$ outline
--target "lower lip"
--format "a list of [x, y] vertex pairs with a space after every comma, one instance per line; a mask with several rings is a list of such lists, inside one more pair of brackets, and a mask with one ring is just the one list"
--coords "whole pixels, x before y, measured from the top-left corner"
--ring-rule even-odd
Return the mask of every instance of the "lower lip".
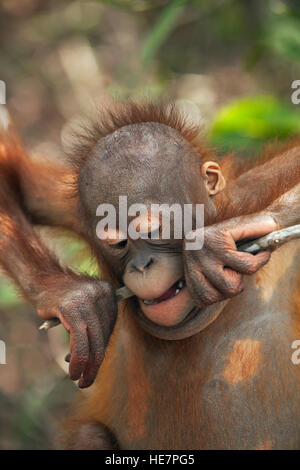
[[139, 304], [142, 311], [147, 318], [153, 322], [159, 325], [166, 326], [174, 326], [181, 322], [186, 316], [186, 311], [185, 307], [190, 298], [190, 297], [187, 289], [185, 285], [178, 294], [168, 299], [153, 305], [145, 305], [142, 300], [139, 299]]

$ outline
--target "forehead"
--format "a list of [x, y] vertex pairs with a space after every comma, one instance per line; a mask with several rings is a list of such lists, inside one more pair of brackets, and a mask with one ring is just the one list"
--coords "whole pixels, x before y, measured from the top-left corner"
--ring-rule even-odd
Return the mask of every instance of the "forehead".
[[175, 203], [182, 197], [182, 189], [187, 186], [185, 179], [189, 177], [186, 170], [188, 154], [188, 167], [197, 159], [197, 154], [190, 144], [181, 136], [179, 132], [163, 124], [155, 123], [143, 123], [126, 126], [100, 140], [94, 148], [92, 153], [88, 157], [79, 174], [79, 191], [80, 197], [89, 211], [94, 213], [98, 205], [102, 203], [109, 203], [118, 206], [119, 195], [127, 196], [128, 204], [157, 202], [162, 203]]

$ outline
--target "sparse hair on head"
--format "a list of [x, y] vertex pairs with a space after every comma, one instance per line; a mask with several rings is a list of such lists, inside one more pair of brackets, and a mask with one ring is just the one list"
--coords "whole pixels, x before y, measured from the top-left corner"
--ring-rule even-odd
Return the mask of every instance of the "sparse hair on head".
[[75, 142], [68, 153], [70, 163], [77, 173], [78, 173], [85, 160], [100, 139], [127, 125], [151, 122], [160, 123], [169, 126], [177, 131], [187, 140], [191, 142], [196, 138], [200, 131], [200, 126], [190, 120], [188, 116], [174, 104], [162, 104], [150, 102], [143, 102], [139, 103], [130, 101], [116, 102], [115, 101], [108, 106], [99, 108], [94, 119], [82, 124], [78, 130], [74, 132]]

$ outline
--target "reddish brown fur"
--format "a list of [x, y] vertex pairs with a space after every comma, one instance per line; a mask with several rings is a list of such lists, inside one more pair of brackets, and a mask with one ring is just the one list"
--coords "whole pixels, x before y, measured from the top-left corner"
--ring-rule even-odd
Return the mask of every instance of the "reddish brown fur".
[[[286, 157], [284, 165], [275, 159], [282, 155], [284, 156], [300, 147], [300, 138], [295, 138], [283, 144], [275, 143], [267, 145], [256, 158], [238, 158], [231, 153], [223, 157], [217, 157], [215, 149], [206, 143], [201, 132], [201, 126], [190, 121], [188, 117], [174, 105], [165, 106], [164, 104], [115, 102], [108, 108], [101, 108], [95, 119], [86, 124], [82, 125], [81, 131], [75, 133], [75, 142], [69, 153], [69, 160], [77, 176], [83, 163], [99, 140], [123, 126], [145, 122], [159, 122], [175, 129], [192, 144], [199, 154], [199, 163], [211, 160], [219, 161], [228, 185], [228, 190], [215, 197], [215, 201], [218, 211], [218, 221], [243, 214], [249, 214], [263, 209], [300, 180], [300, 170], [295, 158], [288, 166]], [[235, 204], [235, 191], [232, 195], [232, 182], [243, 174], [245, 174], [245, 178], [247, 190]], [[262, 194], [256, 194], [255, 199], [251, 190], [251, 181], [257, 189], [258, 170], [261, 174], [261, 179], [265, 180], [264, 190]], [[73, 196], [77, 198], [77, 177], [74, 176], [73, 187]], [[269, 170], [264, 170], [267, 163]]]
[[223, 376], [227, 382], [233, 385], [237, 384], [242, 381], [251, 378], [256, 372], [260, 364], [261, 360], [261, 344], [257, 341], [252, 341], [248, 339], [236, 341], [232, 350], [227, 358], [227, 363], [225, 368], [223, 371]]
[[[77, 178], [81, 165], [99, 139], [125, 125], [146, 122], [159, 122], [174, 128], [190, 141], [199, 153], [199, 161], [215, 160], [214, 152], [196, 139], [200, 128], [191, 124], [173, 107], [167, 109], [160, 106], [122, 103], [102, 112], [101, 119], [84, 130], [70, 157], [72, 171], [50, 161], [45, 164], [28, 158], [25, 151], [13, 132], [0, 136], [0, 225], [2, 229], [0, 236], [1, 249], [9, 252], [12, 247], [27, 278], [38, 277], [35, 290], [47, 282], [48, 291], [55, 293], [61, 282], [61, 268], [58, 262], [43, 244], [33, 229], [32, 222], [43, 223], [58, 226], [62, 225], [81, 234], [77, 205]], [[87, 401], [79, 409], [77, 416], [72, 420], [70, 426], [73, 430], [81, 425], [92, 421], [101, 422], [117, 434], [117, 422], [130, 416], [128, 427], [128, 442], [144, 438], [146, 416], [150, 400], [154, 399], [162, 407], [161, 414], [169, 405], [164, 396], [151, 397], [152, 384], [147, 374], [147, 351], [159, 350], [169, 360], [168, 351], [174, 349], [176, 342], [170, 345], [148, 337], [135, 323], [130, 312], [120, 309], [117, 325], [105, 360], [101, 367], [97, 380]], [[295, 140], [278, 151], [264, 151], [261, 157], [252, 164], [248, 162], [237, 163], [231, 154], [219, 160], [228, 182], [228, 189], [216, 199], [219, 220], [262, 210], [300, 181], [300, 167], [294, 154], [300, 146], [299, 140]], [[190, 343], [178, 344], [177, 353], [173, 354], [174, 363], [170, 379], [176, 385], [178, 381], [177, 366], [182, 367], [182, 354], [185, 349], [197, 353], [197, 341], [192, 339]], [[294, 338], [300, 338], [300, 282], [291, 306], [294, 317]], [[243, 182], [246, 192], [236, 198], [237, 190], [235, 183], [236, 178], [244, 173]], [[114, 402], [115, 388], [122, 388], [124, 408]], [[99, 259], [100, 268], [105, 278], [115, 283], [103, 262]], [[12, 278], [17, 280], [8, 263], [1, 259], [2, 266]], [[125, 350], [126, 373], [120, 369], [119, 359]], [[120, 376], [123, 372], [126, 376], [124, 383], [120, 383]], [[257, 189], [263, 181], [262, 192], [257, 195]], [[122, 341], [130, 341], [122, 351]], [[187, 390], [183, 390], [183, 396], [187, 398]], [[160, 441], [164, 439], [162, 426]], [[189, 371], [190, 380], [195, 371]], [[267, 447], [258, 442], [257, 447]], [[129, 393], [131, 400], [127, 402], [126, 398]], [[25, 294], [26, 286], [20, 286]], [[287, 163], [287, 152], [291, 157]], [[172, 400], [178, 399], [175, 394]], [[268, 435], [265, 441], [269, 444]]]
[[[44, 279], [52, 274], [52, 279], [57, 278], [59, 273], [63, 272], [59, 262], [43, 243], [33, 227], [32, 222], [45, 223], [59, 227], [76, 229], [79, 233], [79, 225], [77, 221], [77, 201], [68, 197], [70, 190], [68, 182], [72, 177], [72, 173], [61, 166], [50, 162], [46, 164], [29, 158], [11, 125], [7, 132], [0, 132], [0, 225], [1, 229], [0, 238], [0, 247], [7, 254], [1, 261], [1, 266], [12, 279], [17, 282], [17, 274], [23, 273], [24, 285], [17, 284], [23, 295], [30, 300], [30, 295], [27, 291], [26, 278], [30, 279], [34, 272], [38, 272], [38, 287], [42, 288]], [[15, 249], [16, 259], [10, 259], [11, 246]], [[64, 272], [72, 275], [71, 270], [65, 269]], [[15, 270], [11, 270], [11, 264], [15, 264]], [[55, 290], [58, 281], [53, 281]]]
[[[115, 363], [106, 362], [100, 371], [94, 391], [90, 397], [80, 409], [77, 425], [81, 423], [95, 420], [103, 423], [107, 426], [118, 436], [118, 425], [126, 420], [126, 431], [128, 442], [138, 442], [140, 438], [144, 437], [146, 413], [150, 409], [151, 385], [145, 373], [145, 345], [148, 341], [143, 332], [136, 327], [131, 313], [119, 311], [118, 332], [114, 337], [114, 347], [109, 360]], [[297, 139], [279, 148], [280, 152], [277, 145], [262, 152], [261, 156], [252, 163], [248, 160], [238, 160], [232, 155], [228, 155], [220, 160], [221, 167], [228, 183], [228, 191], [216, 198], [219, 220], [239, 215], [258, 211], [266, 207], [288, 189], [298, 182], [300, 178], [300, 169], [295, 159], [290, 166], [282, 165], [282, 161], [277, 163], [276, 158], [281, 155], [298, 147], [300, 143]], [[92, 138], [89, 137], [87, 145], [83, 145], [79, 153], [80, 159], [75, 161], [77, 173], [83, 160], [88, 154], [99, 138], [120, 127], [132, 123], [152, 121], [158, 121], [175, 128], [192, 143], [199, 153], [199, 161], [216, 160], [213, 150], [198, 141], [197, 136], [200, 131], [194, 128], [186, 133], [185, 120], [164, 115], [158, 119], [158, 114], [153, 113], [154, 108], [137, 108], [133, 105], [132, 113], [128, 113], [128, 108], [122, 107], [116, 110], [116, 115], [109, 114], [112, 124], [108, 127], [92, 127]], [[241, 198], [236, 205], [229, 204], [231, 184], [237, 177], [247, 172], [247, 182], [257, 182], [257, 167], [261, 172], [261, 179], [271, 177], [272, 184], [264, 186], [264, 194], [253, 198], [253, 192], [247, 197]], [[118, 408], [114, 400], [114, 387], [120, 387], [122, 380], [121, 376], [117, 374], [119, 362], [116, 341], [120, 330], [126, 331], [126, 335], [132, 342], [125, 356], [126, 373], [127, 380], [123, 385], [125, 396], [128, 392], [131, 397], [127, 406], [122, 409]], [[224, 375], [235, 383], [239, 380], [250, 378], [255, 373], [259, 365], [256, 361], [252, 368], [242, 370], [237, 380], [236, 373]], [[169, 409], [169, 404], [163, 397], [156, 397], [162, 413]], [[174, 366], [168, 380], [173, 381], [176, 388], [178, 369]], [[165, 437], [166, 428], [162, 417], [161, 428], [162, 436], [157, 436], [158, 441], [163, 442]], [[300, 313], [300, 301], [297, 294], [297, 306], [293, 305], [292, 310]], [[295, 321], [295, 337], [299, 336], [299, 317]], [[181, 395], [174, 390], [174, 395], [170, 400], [180, 400]], [[191, 341], [189, 345], [190, 350], [197, 349], [197, 342]], [[178, 347], [178, 363], [180, 365], [182, 349]], [[273, 167], [268, 166], [266, 173], [263, 166], [273, 161]], [[170, 445], [176, 446], [175, 442], [170, 435]], [[163, 348], [163, 344], [158, 342], [157, 349]], [[260, 447], [265, 448], [269, 446], [270, 441], [266, 440], [267, 444]], [[168, 345], [166, 345], [166, 360], [168, 360]], [[182, 404], [178, 402], [178, 413]], [[191, 421], [190, 426], [197, 425]]]
[[[218, 220], [223, 220], [235, 216], [246, 215], [263, 210], [279, 197], [294, 186], [299, 183], [300, 177], [299, 155], [300, 149], [300, 139], [298, 138], [292, 140], [284, 145], [268, 145], [266, 149], [262, 151], [260, 156], [256, 159], [247, 160], [243, 163], [239, 162], [233, 172], [234, 179], [229, 181], [228, 187], [226, 191], [216, 196], [215, 200], [218, 210]], [[238, 186], [235, 188], [235, 181], [238, 177]]]
[[111, 103], [110, 107], [104, 107], [99, 109], [95, 120], [89, 120], [88, 124], [82, 124], [81, 129], [75, 133], [75, 143], [70, 152], [68, 152], [70, 161], [74, 168], [78, 171], [83, 162], [88, 156], [94, 147], [100, 139], [127, 125], [148, 122], [158, 122], [169, 126], [173, 128], [183, 135], [186, 139], [192, 141], [199, 133], [199, 126], [192, 123], [173, 105], [168, 106], [149, 103], [119, 102]]

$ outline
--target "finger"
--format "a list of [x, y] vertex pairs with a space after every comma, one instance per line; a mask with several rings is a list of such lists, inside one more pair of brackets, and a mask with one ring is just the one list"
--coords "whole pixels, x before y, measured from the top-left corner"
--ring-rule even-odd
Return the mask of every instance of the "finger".
[[91, 352], [90, 355], [89, 360], [80, 379], [78, 384], [79, 388], [86, 388], [93, 384], [97, 375], [100, 366], [103, 361], [104, 357], [104, 353], [100, 357]]
[[267, 251], [262, 252], [256, 255], [249, 254], [236, 251], [232, 251], [229, 255], [227, 252], [223, 258], [224, 265], [242, 274], [250, 275], [255, 273], [269, 261], [271, 253]]
[[186, 272], [186, 280], [188, 289], [192, 298], [195, 302], [198, 307], [203, 308], [203, 307], [220, 301], [224, 299], [224, 295], [215, 288], [199, 269], [195, 268]]
[[105, 347], [103, 337], [103, 328], [96, 313], [91, 315], [88, 323], [88, 327], [87, 331], [89, 343], [89, 358], [79, 383], [79, 388], [85, 388], [89, 386], [93, 383], [95, 379], [100, 366], [103, 363]]
[[89, 358], [89, 350], [88, 337], [85, 324], [81, 323], [73, 327], [70, 332], [71, 334], [71, 344], [70, 342], [71, 350], [71, 357], [69, 369], [69, 375], [72, 380], [78, 380], [81, 376], [85, 368], [87, 362]]
[[116, 302], [112, 302], [111, 299], [101, 299], [100, 305], [96, 305], [95, 314], [90, 317], [88, 324], [88, 331], [87, 329], [90, 347], [90, 354], [88, 363], [83, 373], [83, 377], [80, 379], [79, 386], [81, 389], [90, 386], [94, 381], [104, 358], [104, 353], [114, 327], [117, 315], [117, 307]]
[[268, 234], [278, 229], [278, 226], [274, 219], [270, 216], [266, 216], [263, 220], [255, 220], [255, 219], [251, 222], [242, 224], [230, 229], [229, 231], [235, 241], [246, 239], [251, 239], [260, 237]]
[[109, 339], [114, 328], [117, 316], [117, 304], [116, 299], [111, 297], [107, 298], [103, 298], [98, 300], [96, 307], [96, 313], [98, 318], [101, 325], [102, 333], [103, 338], [105, 347], [108, 345]]
[[216, 289], [227, 297], [232, 297], [238, 294], [243, 291], [244, 286], [243, 285], [242, 275], [238, 272], [235, 271], [230, 268], [224, 267], [220, 264], [213, 261], [207, 258], [202, 260], [202, 269], [206, 277], [210, 282]]

